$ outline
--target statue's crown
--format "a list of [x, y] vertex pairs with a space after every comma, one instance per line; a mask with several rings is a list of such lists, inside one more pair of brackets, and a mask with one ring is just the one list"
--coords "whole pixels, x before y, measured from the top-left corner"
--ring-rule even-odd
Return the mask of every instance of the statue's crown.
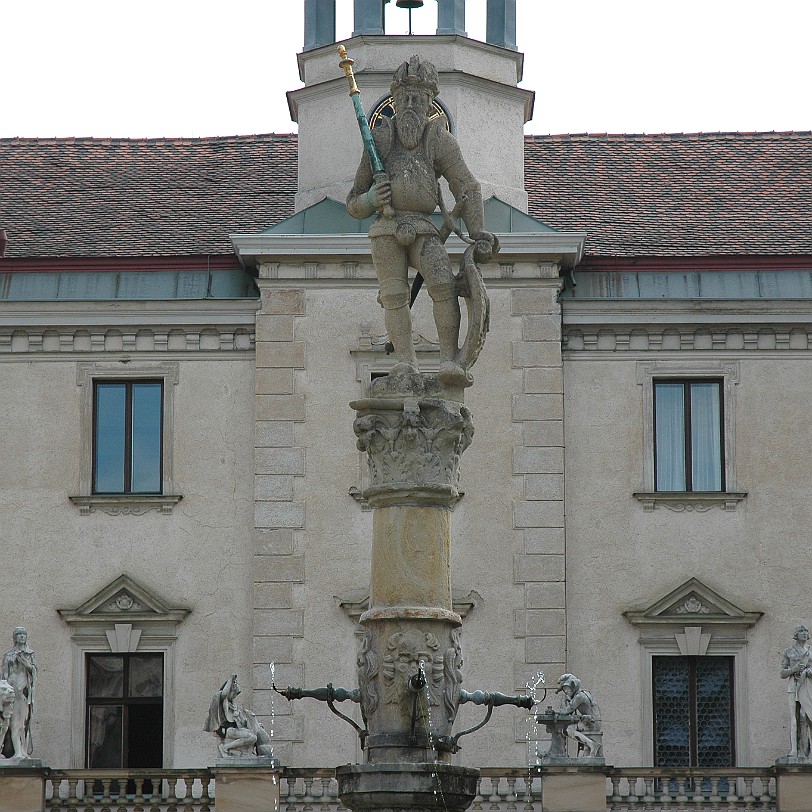
[[438, 83], [438, 73], [434, 65], [430, 62], [422, 60], [418, 55], [414, 55], [407, 61], [402, 63], [395, 71], [390, 89], [393, 94], [400, 87], [404, 85], [421, 85], [426, 87], [434, 98], [439, 92]]

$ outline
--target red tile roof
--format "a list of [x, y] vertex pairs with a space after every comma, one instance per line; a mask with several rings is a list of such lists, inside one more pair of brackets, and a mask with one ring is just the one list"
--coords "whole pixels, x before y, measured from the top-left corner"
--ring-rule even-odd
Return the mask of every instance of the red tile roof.
[[[227, 234], [257, 232], [292, 214], [296, 182], [296, 135], [268, 135], [191, 139], [0, 139], [0, 227], [9, 233], [8, 257], [83, 257], [225, 255], [232, 253]], [[588, 231], [586, 254], [593, 256], [670, 256], [794, 254], [812, 255], [812, 132], [649, 135], [585, 135], [531, 136], [526, 138], [526, 179], [532, 215], [558, 230]]]
[[525, 184], [530, 197], [529, 213], [559, 230], [585, 230], [587, 256], [682, 256], [748, 254], [812, 254], [812, 132], [762, 133], [714, 133], [659, 135], [568, 135], [527, 137], [525, 143]]
[[55, 139], [0, 139], [0, 228], [8, 231], [7, 257], [108, 256], [160, 256], [232, 254], [228, 233], [258, 231], [292, 214], [297, 182], [296, 136], [271, 134], [230, 137], [161, 139], [107, 139], [85, 138]]

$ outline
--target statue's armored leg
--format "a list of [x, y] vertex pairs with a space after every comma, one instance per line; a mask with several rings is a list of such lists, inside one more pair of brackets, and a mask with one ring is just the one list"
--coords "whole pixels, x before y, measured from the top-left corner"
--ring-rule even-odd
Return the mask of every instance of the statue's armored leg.
[[417, 371], [417, 361], [412, 338], [412, 322], [409, 307], [409, 288], [407, 278], [408, 265], [404, 249], [392, 237], [377, 237], [372, 240], [372, 257], [380, 285], [379, 302], [385, 310], [385, 324], [389, 338], [394, 347], [398, 365], [391, 371], [395, 373]]
[[460, 311], [457, 289], [448, 255], [437, 237], [429, 236], [420, 241], [418, 261], [421, 273], [426, 281], [428, 292], [433, 302], [433, 312], [440, 348], [440, 375], [465, 375], [457, 360], [459, 351]]

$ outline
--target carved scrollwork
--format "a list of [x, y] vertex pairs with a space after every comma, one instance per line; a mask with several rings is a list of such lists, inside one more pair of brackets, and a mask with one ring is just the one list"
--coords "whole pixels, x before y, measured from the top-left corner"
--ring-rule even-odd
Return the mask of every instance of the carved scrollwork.
[[460, 456], [471, 443], [474, 430], [470, 412], [463, 406], [445, 401], [433, 400], [410, 401], [404, 399], [402, 409], [382, 409], [368, 412], [358, 417], [354, 424], [358, 449], [367, 452], [371, 489], [390, 487], [402, 488], [411, 486], [421, 488], [444, 486], [455, 500], [458, 496]]
[[365, 719], [372, 715], [378, 707], [379, 699], [376, 686], [376, 678], [379, 672], [378, 654], [374, 651], [372, 633], [368, 631], [363, 639], [361, 649], [357, 659], [357, 675], [360, 692], [362, 713]]
[[412, 700], [408, 681], [423, 668], [428, 684], [428, 692], [431, 705], [439, 705], [442, 693], [444, 672], [444, 656], [439, 650], [441, 644], [433, 633], [424, 633], [417, 629], [412, 629], [407, 631], [394, 633], [387, 642], [387, 651], [383, 658], [383, 667], [384, 699], [387, 704], [399, 704], [405, 699]]
[[443, 702], [449, 723], [453, 724], [458, 710], [460, 689], [463, 679], [461, 668], [463, 663], [459, 630], [453, 629], [451, 633], [452, 644], [446, 651], [444, 657], [444, 677], [445, 681], [443, 697]]

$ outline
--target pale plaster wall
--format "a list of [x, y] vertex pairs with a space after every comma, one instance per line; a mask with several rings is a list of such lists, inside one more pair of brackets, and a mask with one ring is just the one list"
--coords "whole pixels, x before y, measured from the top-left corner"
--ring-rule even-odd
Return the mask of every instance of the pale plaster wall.
[[[83, 517], [66, 497], [78, 493], [80, 401], [75, 358], [39, 358], [30, 363], [0, 359], [0, 495], [0, 540], [4, 571], [0, 605], [4, 650], [10, 647], [10, 632], [18, 623], [26, 626], [37, 657], [39, 676], [34, 717], [34, 755], [54, 767], [71, 766], [71, 632], [55, 610], [77, 607], [124, 572], [169, 604], [188, 607], [193, 611], [180, 626], [174, 653], [175, 691], [174, 718], [164, 720], [173, 734], [174, 755], [166, 766], [198, 766], [215, 762], [216, 744], [202, 728], [212, 694], [230, 673], [240, 672], [246, 686], [246, 704], [250, 704], [250, 544], [252, 523], [253, 409], [253, 354], [241, 354], [238, 360], [191, 358], [179, 360], [180, 380], [176, 388], [174, 460], [176, 489], [184, 497], [171, 515], [111, 516], [98, 512]], [[133, 354], [133, 363], [145, 360]], [[92, 360], [113, 360], [95, 355]]]
[[662, 507], [647, 513], [631, 493], [642, 489], [643, 402], [635, 371], [637, 358], [634, 353], [609, 353], [583, 361], [576, 352], [565, 357], [565, 401], [566, 431], [569, 666], [595, 694], [603, 710], [606, 759], [619, 766], [641, 764], [647, 730], [641, 730], [640, 650], [637, 631], [621, 615], [625, 609], [647, 605], [694, 576], [745, 610], [761, 610], [766, 614], [748, 634], [748, 643], [741, 656], [746, 657], [748, 709], [747, 754], [739, 764], [768, 764], [788, 750], [786, 683], [777, 676], [782, 654], [797, 622], [809, 622], [806, 526], [811, 522], [809, 460], [812, 442], [806, 429], [808, 394], [812, 381], [812, 368], [808, 353], [718, 355], [709, 353], [669, 354], [669, 359], [721, 358], [740, 361], [740, 380], [736, 394], [736, 459], [738, 484], [748, 495], [735, 511], [673, 512]]

